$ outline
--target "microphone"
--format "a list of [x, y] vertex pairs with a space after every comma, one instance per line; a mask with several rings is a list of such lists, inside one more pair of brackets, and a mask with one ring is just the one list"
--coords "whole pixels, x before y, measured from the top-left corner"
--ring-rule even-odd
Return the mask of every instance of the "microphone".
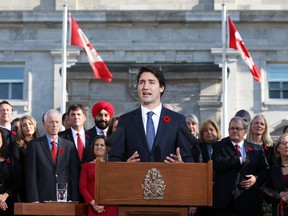
[[117, 128], [106, 140], [106, 144], [110, 147], [112, 148], [113, 145], [118, 142], [120, 138], [123, 138], [124, 134], [124, 129], [121, 127], [117, 127]]
[[198, 144], [198, 140], [195, 136], [190, 133], [190, 132], [186, 127], [182, 126], [180, 127], [180, 131], [185, 137], [191, 145], [196, 146], [197, 150], [198, 148], [199, 154], [199, 162], [202, 163], [203, 161], [203, 160], [202, 156], [201, 151]]

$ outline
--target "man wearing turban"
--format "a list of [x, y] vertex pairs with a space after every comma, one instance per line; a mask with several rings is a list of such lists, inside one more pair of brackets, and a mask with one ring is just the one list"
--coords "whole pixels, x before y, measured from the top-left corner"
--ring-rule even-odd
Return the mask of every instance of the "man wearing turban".
[[88, 131], [93, 141], [93, 138], [97, 135], [107, 136], [107, 130], [114, 113], [114, 109], [112, 104], [108, 102], [104, 101], [101, 101], [93, 105], [92, 110], [92, 115], [94, 119], [95, 123], [95, 126], [94, 126], [88, 130]]

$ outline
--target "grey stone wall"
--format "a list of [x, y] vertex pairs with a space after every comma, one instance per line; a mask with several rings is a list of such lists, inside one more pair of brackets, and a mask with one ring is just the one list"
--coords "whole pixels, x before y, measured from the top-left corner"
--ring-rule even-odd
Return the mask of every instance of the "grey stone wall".
[[[186, 65], [198, 63], [208, 63], [221, 66], [221, 7], [222, 1], [161, 1], [162, 9], [158, 11], [160, 0], [153, 4], [141, 1], [104, 1], [84, 1], [68, 0], [70, 11], [84, 32], [106, 63], [111, 66], [116, 65], [145, 65], [149, 64], [162, 65]], [[64, 1], [23, 0], [21, 5], [18, 0], [3, 1], [0, 5], [0, 60], [1, 64], [23, 64], [25, 72], [24, 95], [24, 100], [11, 101], [15, 108], [15, 116], [20, 116], [24, 114], [31, 114], [40, 122], [42, 114], [50, 108], [59, 108], [61, 103], [61, 77], [59, 72], [61, 68], [62, 26], [62, 10]], [[268, 98], [267, 89], [267, 63], [287, 63], [288, 55], [288, 26], [287, 3], [283, 1], [270, 1], [257, 0], [249, 3], [245, 1], [226, 1], [232, 18], [255, 62], [261, 69], [264, 81], [260, 84], [254, 82], [249, 70], [236, 52], [229, 50], [228, 55], [230, 72], [228, 82], [228, 118], [232, 117], [236, 111], [243, 108], [248, 110], [251, 114], [260, 113], [266, 115], [272, 130], [276, 131], [283, 126], [283, 119], [286, 115], [288, 102], [284, 100], [272, 100]], [[132, 94], [129, 88], [129, 69], [121, 71], [112, 71], [115, 80], [110, 84], [94, 79], [86, 57], [81, 49], [68, 46], [68, 67], [70, 71], [68, 75], [67, 91], [68, 105], [74, 102], [84, 103], [87, 107], [88, 113], [92, 105], [99, 100], [107, 100], [115, 104], [116, 114], [120, 114], [140, 106], [136, 96]], [[192, 112], [197, 114], [202, 121], [209, 117], [221, 122], [221, 74], [219, 69], [217, 73], [210, 70], [203, 71], [167, 72], [167, 91], [163, 98], [163, 102], [170, 102], [175, 106], [177, 111], [183, 113]], [[72, 72], [74, 67], [79, 63], [84, 65], [82, 71]], [[87, 125], [93, 124], [93, 120], [89, 118]], [[244, 5], [249, 4], [249, 8]]]

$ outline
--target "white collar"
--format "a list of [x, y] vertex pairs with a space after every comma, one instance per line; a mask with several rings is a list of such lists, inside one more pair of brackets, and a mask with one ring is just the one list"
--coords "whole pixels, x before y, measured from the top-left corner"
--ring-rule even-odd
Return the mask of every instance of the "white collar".
[[142, 105], [141, 106], [141, 110], [142, 116], [146, 116], [148, 112], [152, 111], [154, 114], [160, 117], [161, 112], [162, 108], [162, 104], [160, 103], [161, 104], [152, 110], [147, 109], [147, 108]]
[[79, 132], [75, 130], [71, 127], [71, 129], [73, 137], [77, 136], [77, 133], [79, 133], [81, 137], [85, 137], [85, 131], [83, 126]]

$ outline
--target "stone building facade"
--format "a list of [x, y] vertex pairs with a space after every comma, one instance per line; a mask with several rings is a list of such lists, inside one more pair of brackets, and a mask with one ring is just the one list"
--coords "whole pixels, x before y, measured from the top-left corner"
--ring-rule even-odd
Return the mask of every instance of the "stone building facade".
[[[177, 1], [167, 0], [124, 0], [120, 1], [112, 0], [67, 0], [69, 11], [106, 63], [113, 75], [113, 80], [110, 84], [93, 78], [93, 73], [82, 50], [76, 47], [67, 46], [67, 106], [73, 103], [83, 103], [87, 108], [88, 119], [86, 123], [87, 129], [93, 125], [90, 108], [96, 102], [102, 100], [110, 101], [114, 105], [116, 116], [127, 112], [139, 106], [135, 82], [135, 75], [138, 68], [144, 65], [152, 65], [161, 67], [167, 80], [167, 88], [162, 100], [166, 103], [171, 103], [179, 113], [195, 113], [201, 121], [211, 117], [221, 124], [222, 68], [222, 43], [221, 38], [222, 0], [181, 0]], [[62, 21], [64, 0], [22, 0], [20, 5], [18, 0], [11, 0], [0, 4], [0, 79], [4, 82], [12, 81], [1, 74], [15, 67], [23, 68], [23, 75], [16, 81], [22, 83], [22, 98], [7, 97], [14, 107], [14, 117], [28, 114], [34, 116], [40, 123], [42, 114], [50, 108], [59, 108], [61, 104]], [[254, 81], [247, 67], [236, 51], [229, 49], [227, 55], [229, 60], [228, 95], [228, 118], [232, 117], [238, 109], [247, 109], [251, 114], [262, 113], [267, 117], [273, 135], [277, 136], [287, 122], [286, 118], [288, 99], [284, 98], [270, 98], [271, 72], [268, 68], [274, 65], [288, 65], [288, 14], [284, 11], [288, 9], [288, 3], [280, 0], [271, 1], [259, 0], [252, 1], [236, 0], [226, 2], [226, 7], [254, 60], [261, 70], [263, 80], [260, 84]], [[285, 96], [285, 82], [288, 78], [285, 73], [281, 79], [283, 86], [281, 91]]]

